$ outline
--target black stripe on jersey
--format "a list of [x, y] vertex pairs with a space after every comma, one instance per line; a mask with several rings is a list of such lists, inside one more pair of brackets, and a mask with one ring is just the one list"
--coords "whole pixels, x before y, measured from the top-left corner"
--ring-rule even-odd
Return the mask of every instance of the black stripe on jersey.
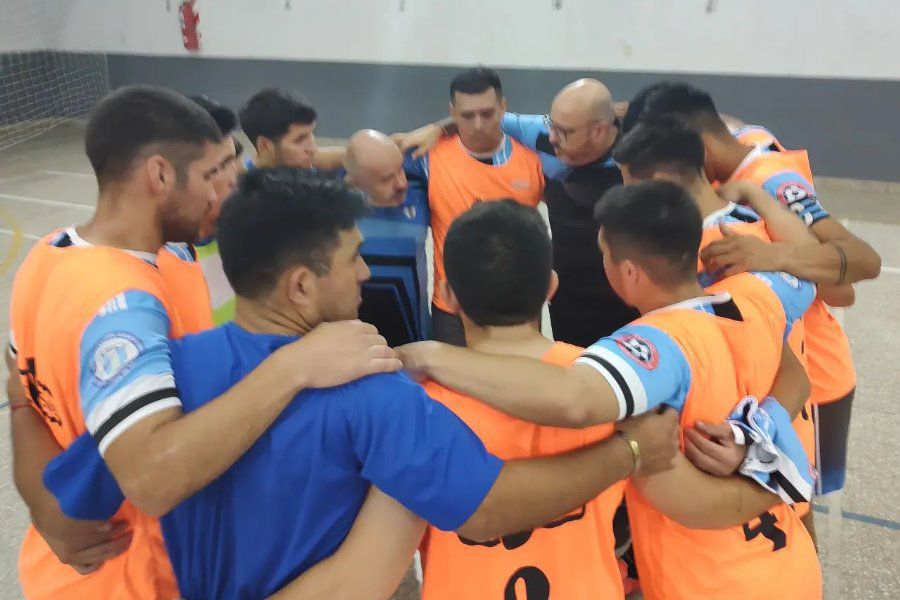
[[62, 248], [67, 247], [73, 246], [73, 242], [71, 238], [68, 233], [64, 233], [61, 237], [52, 244], [53, 246]]
[[130, 416], [139, 410], [153, 403], [170, 398], [178, 398], [178, 392], [176, 388], [172, 387], [168, 387], [153, 391], [137, 398], [113, 413], [93, 435], [99, 445], [103, 438], [114, 428]]
[[808, 502], [808, 501], [781, 472], [775, 471], [772, 475], [773, 478], [788, 495], [793, 501], [799, 503]]
[[9, 342], [7, 347], [10, 355], [14, 360], [17, 359], [18, 355], [17, 349], [15, 347], [12, 342]]
[[626, 407], [624, 418], [632, 416], [634, 409], [634, 402], [633, 395], [624, 378], [620, 372], [608, 361], [596, 355], [585, 352], [581, 358], [587, 358], [601, 366], [605, 370], [612, 375], [622, 392], [623, 397], [625, 401]]
[[750, 214], [743, 210], [742, 211], [740, 207], [736, 207], [727, 215], [738, 221], [749, 223], [754, 223], [759, 221], [759, 219]]
[[743, 318], [742, 314], [738, 306], [734, 303], [733, 299], [729, 299], [728, 301], [720, 303], [711, 304], [714, 314], [719, 317], [742, 322]]

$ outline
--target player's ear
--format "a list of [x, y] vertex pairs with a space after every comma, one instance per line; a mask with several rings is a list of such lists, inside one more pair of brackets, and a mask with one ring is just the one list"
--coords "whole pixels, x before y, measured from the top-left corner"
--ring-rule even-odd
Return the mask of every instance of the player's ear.
[[451, 314], [459, 314], [460, 310], [460, 304], [455, 294], [447, 281], [445, 280], [439, 283], [441, 296], [450, 309]]
[[147, 184], [154, 195], [162, 195], [166, 193], [175, 182], [176, 174], [174, 168], [166, 158], [159, 154], [155, 154], [147, 158], [144, 162], [142, 168], [146, 177]]
[[638, 264], [629, 259], [624, 259], [619, 262], [618, 267], [620, 270], [620, 274], [624, 280], [632, 284], [638, 282], [643, 273]]
[[297, 308], [304, 308], [313, 305], [317, 289], [317, 279], [312, 271], [305, 266], [299, 265], [286, 271], [281, 277], [279, 283], [279, 288], [286, 299]]
[[552, 300], [558, 290], [559, 282], [558, 274], [555, 270], [551, 270], [546, 299], [548, 302]]
[[256, 142], [257, 155], [262, 156], [268, 156], [273, 154], [273, 150], [274, 144], [270, 139], [264, 136], [258, 136]]
[[506, 96], [502, 97], [500, 101], [500, 105], [501, 113], [505, 113], [507, 111], [508, 107], [507, 101], [505, 97]]

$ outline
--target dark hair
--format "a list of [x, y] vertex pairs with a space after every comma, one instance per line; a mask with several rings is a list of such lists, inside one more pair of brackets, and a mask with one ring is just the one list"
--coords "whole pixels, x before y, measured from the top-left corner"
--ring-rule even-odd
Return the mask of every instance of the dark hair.
[[332, 253], [338, 243], [338, 233], [352, 228], [365, 211], [364, 195], [339, 180], [320, 177], [299, 169], [281, 167], [269, 169], [255, 169], [246, 174], [236, 192], [224, 202], [218, 222], [217, 238], [224, 271], [236, 294], [249, 298], [258, 298], [270, 292], [284, 271], [296, 265], [303, 265], [320, 275], [328, 273]]
[[612, 187], [600, 200], [595, 209], [595, 217], [601, 225], [603, 237], [614, 261], [620, 261], [627, 258], [640, 264], [656, 282], [665, 285], [679, 284], [696, 277], [699, 248], [702, 234], [702, 219], [695, 202], [684, 188], [673, 183], [662, 181], [649, 181], [633, 185]]
[[638, 122], [644, 110], [648, 98], [653, 94], [670, 86], [675, 84], [669, 81], [661, 81], [643, 88], [634, 95], [629, 102], [626, 113], [622, 119], [622, 129], [623, 133], [629, 132]]
[[210, 114], [213, 118], [223, 135], [230, 135], [237, 126], [237, 117], [233, 111], [227, 107], [211, 99], [205, 95], [190, 96], [190, 98]]
[[536, 210], [508, 199], [478, 203], [454, 221], [449, 230], [444, 245], [444, 262], [448, 282], [458, 299], [463, 312], [479, 326], [505, 326], [521, 324], [539, 318], [547, 294], [552, 266], [552, 250], [546, 224]]
[[727, 125], [723, 122], [715, 105], [709, 94], [695, 87], [685, 83], [671, 83], [649, 95], [645, 103], [642, 118], [654, 116], [665, 115], [681, 118], [699, 133], [713, 133], [730, 135]]
[[101, 187], [126, 175], [141, 154], [150, 150], [163, 156], [172, 163], [180, 178], [188, 164], [199, 157], [206, 142], [218, 143], [222, 135], [211, 116], [198, 105], [179, 93], [161, 87], [145, 86], [130, 86], [118, 89], [105, 97], [95, 108], [88, 123], [85, 139], [85, 151]]
[[302, 97], [293, 95], [279, 89], [265, 89], [255, 94], [239, 111], [240, 125], [255, 148], [260, 136], [276, 142], [286, 135], [291, 125], [308, 125], [316, 121], [317, 115], [316, 110]]
[[630, 172], [641, 179], [650, 179], [655, 171], [662, 169], [671, 171], [685, 177], [695, 178], [704, 172], [705, 152], [703, 141], [695, 131], [677, 118], [660, 116], [646, 118], [621, 139], [614, 149], [613, 157], [616, 162], [627, 167]]
[[503, 97], [502, 85], [498, 73], [494, 70], [480, 65], [479, 67], [471, 68], [461, 72], [454, 77], [450, 86], [450, 97], [452, 101], [455, 97], [455, 93], [474, 94], [481, 94], [489, 89], [493, 89], [497, 96], [498, 100]]

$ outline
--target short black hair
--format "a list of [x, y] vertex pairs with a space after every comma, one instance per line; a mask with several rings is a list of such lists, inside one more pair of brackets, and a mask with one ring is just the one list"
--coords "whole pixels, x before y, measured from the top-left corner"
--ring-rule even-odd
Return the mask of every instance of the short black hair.
[[224, 136], [230, 135], [237, 126], [237, 116], [231, 109], [211, 99], [205, 95], [198, 95], [189, 97], [211, 115]]
[[497, 96], [498, 100], [503, 97], [502, 85], [498, 73], [494, 70], [483, 66], [479, 66], [462, 71], [454, 77], [450, 85], [450, 97], [452, 101], [455, 97], [455, 93], [474, 94], [481, 94], [489, 89], [493, 89]]
[[464, 313], [478, 326], [506, 326], [522, 324], [539, 318], [546, 299], [552, 266], [552, 248], [546, 225], [537, 210], [507, 199], [478, 203], [455, 220], [448, 231], [444, 246], [444, 263], [448, 282], [456, 296]]
[[613, 158], [618, 164], [626, 166], [631, 173], [642, 179], [649, 179], [657, 169], [669, 170], [684, 177], [694, 178], [699, 176], [704, 172], [705, 156], [704, 144], [698, 133], [676, 117], [658, 116], [643, 119], [627, 134], [622, 138], [613, 151]]
[[151, 151], [165, 156], [173, 165], [181, 178], [187, 165], [200, 156], [204, 143], [219, 143], [223, 137], [210, 114], [186, 97], [172, 90], [153, 86], [127, 86], [119, 89], [106, 96], [95, 108], [88, 122], [85, 140], [85, 151], [101, 187], [125, 176], [142, 153]]
[[363, 195], [339, 180], [317, 176], [301, 169], [280, 167], [269, 169], [255, 169], [246, 174], [235, 193], [224, 202], [218, 222], [217, 238], [224, 271], [232, 287], [239, 296], [258, 299], [271, 292], [284, 270], [302, 264], [322, 276], [329, 271], [332, 253], [337, 245], [339, 232], [351, 229], [366, 210]]
[[286, 134], [292, 124], [308, 125], [314, 123], [317, 118], [317, 111], [302, 97], [277, 89], [264, 89], [254, 95], [239, 111], [240, 125], [255, 148], [261, 135], [277, 143]]
[[698, 256], [702, 232], [702, 219], [695, 202], [683, 187], [665, 181], [650, 181], [628, 186], [617, 186], [609, 190], [597, 203], [595, 215], [613, 260], [631, 259], [640, 264], [656, 282], [665, 285], [676, 285], [696, 277]]
[[622, 132], [626, 133], [636, 126], [643, 113], [648, 98], [653, 94], [675, 84], [670, 81], [661, 81], [645, 87], [644, 87], [633, 96], [629, 102], [626, 113], [622, 119]]
[[728, 128], [720, 116], [712, 97], [706, 92], [686, 83], [673, 83], [655, 91], [647, 97], [642, 115], [643, 118], [665, 115], [681, 118], [699, 133], [711, 133], [731, 136]]

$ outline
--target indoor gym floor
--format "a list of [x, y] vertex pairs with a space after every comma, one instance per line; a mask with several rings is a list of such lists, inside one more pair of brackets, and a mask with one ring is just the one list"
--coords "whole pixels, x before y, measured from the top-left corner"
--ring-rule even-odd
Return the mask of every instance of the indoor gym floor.
[[[841, 498], [843, 518], [827, 512], [834, 499], [817, 502], [816, 518], [826, 582], [826, 599], [900, 599], [900, 487], [894, 477], [900, 474], [900, 435], [900, 404], [893, 396], [900, 388], [900, 370], [893, 366], [900, 357], [900, 192], [900, 185], [819, 178], [816, 185], [825, 207], [880, 251], [884, 265], [880, 279], [857, 286], [857, 304], [842, 315], [852, 343], [859, 379], [852, 425], [847, 487]], [[8, 331], [8, 299], [14, 273], [33, 241], [54, 228], [86, 220], [96, 200], [96, 185], [82, 149], [83, 128], [77, 123], [58, 127], [36, 138], [0, 152], [0, 331]], [[16, 557], [28, 515], [11, 482], [9, 436], [0, 434], [0, 598], [4, 600], [22, 597], [17, 584]], [[417, 598], [414, 582], [407, 580], [395, 598], [409, 600]], [[8, 413], [6, 398], [0, 395], [0, 419]]]

